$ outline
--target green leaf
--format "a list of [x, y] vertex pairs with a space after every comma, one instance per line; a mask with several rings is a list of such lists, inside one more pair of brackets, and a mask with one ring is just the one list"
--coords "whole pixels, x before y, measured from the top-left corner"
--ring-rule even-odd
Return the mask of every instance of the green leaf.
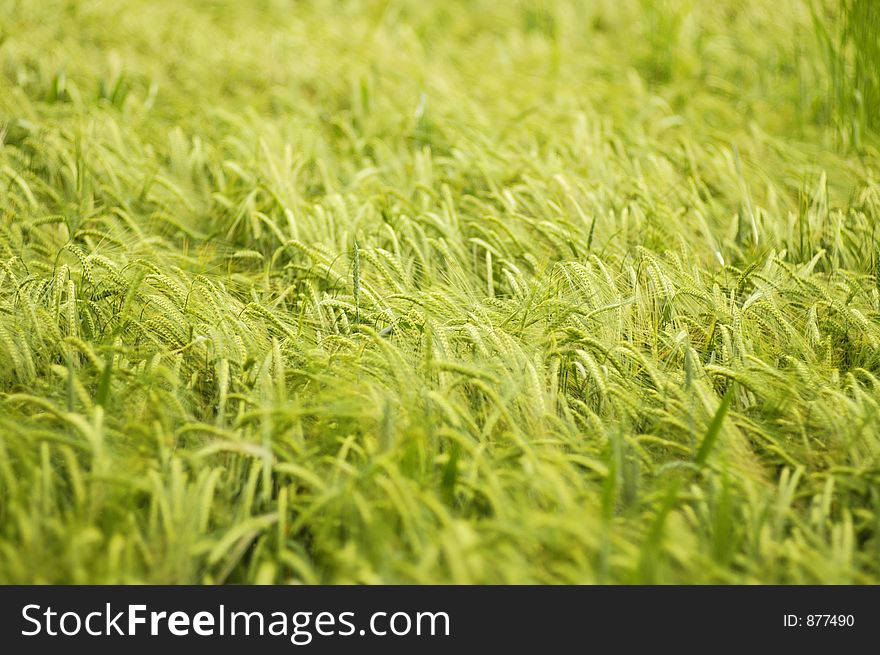
[[721, 428], [733, 397], [735, 385], [731, 384], [721, 401], [719, 406], [703, 439], [696, 455], [695, 462], [702, 466], [706, 461], [710, 452], [720, 436]]

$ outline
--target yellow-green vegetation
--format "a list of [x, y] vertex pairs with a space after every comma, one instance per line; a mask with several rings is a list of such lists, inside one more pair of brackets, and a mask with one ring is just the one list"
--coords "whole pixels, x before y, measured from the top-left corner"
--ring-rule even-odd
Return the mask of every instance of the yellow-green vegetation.
[[0, 0], [0, 581], [8, 583], [877, 583], [880, 579], [880, 235], [878, 3], [871, 0], [564, 1]]

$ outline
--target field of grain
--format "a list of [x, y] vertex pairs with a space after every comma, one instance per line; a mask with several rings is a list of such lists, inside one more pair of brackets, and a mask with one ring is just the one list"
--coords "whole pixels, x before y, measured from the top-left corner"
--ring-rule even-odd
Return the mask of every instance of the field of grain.
[[871, 0], [558, 0], [368, 0], [0, 0], [0, 583], [880, 583], [880, 4]]

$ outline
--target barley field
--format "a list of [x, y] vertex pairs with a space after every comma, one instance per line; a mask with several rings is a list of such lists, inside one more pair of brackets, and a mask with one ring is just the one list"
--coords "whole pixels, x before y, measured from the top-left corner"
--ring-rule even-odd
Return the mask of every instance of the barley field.
[[558, 0], [368, 0], [0, 0], [0, 583], [556, 583], [877, 584], [880, 580], [880, 4], [871, 0]]

